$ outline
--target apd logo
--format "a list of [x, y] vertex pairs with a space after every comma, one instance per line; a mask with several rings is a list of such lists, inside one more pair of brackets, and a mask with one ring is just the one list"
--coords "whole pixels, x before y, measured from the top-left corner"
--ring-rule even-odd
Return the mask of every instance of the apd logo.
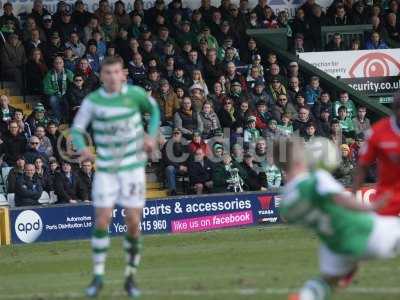
[[22, 242], [27, 243], [31, 243], [37, 240], [41, 234], [43, 229], [43, 223], [41, 218], [39, 214], [32, 210], [26, 210], [21, 212], [16, 219], [15, 224], [15, 231], [17, 236]]

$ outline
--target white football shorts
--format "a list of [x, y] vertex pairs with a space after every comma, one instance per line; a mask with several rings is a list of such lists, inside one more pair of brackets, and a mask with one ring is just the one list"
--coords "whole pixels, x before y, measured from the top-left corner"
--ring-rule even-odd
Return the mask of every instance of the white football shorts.
[[145, 205], [146, 183], [145, 176], [145, 168], [138, 168], [133, 170], [123, 171], [115, 173], [96, 172], [93, 180], [92, 195], [93, 203], [94, 207], [112, 208], [117, 204], [125, 208], [143, 208]]

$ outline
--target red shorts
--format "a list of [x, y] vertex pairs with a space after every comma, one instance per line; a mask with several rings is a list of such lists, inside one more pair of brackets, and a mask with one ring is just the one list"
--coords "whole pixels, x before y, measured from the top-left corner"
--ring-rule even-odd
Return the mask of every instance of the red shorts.
[[[392, 216], [400, 216], [400, 193], [398, 192], [393, 192], [393, 196], [389, 199], [387, 204], [384, 207], [377, 211], [377, 213], [381, 215]], [[376, 196], [370, 200], [374, 201], [374, 199], [380, 200], [380, 196]], [[376, 195], [384, 195], [384, 192], [380, 192], [380, 193]]]

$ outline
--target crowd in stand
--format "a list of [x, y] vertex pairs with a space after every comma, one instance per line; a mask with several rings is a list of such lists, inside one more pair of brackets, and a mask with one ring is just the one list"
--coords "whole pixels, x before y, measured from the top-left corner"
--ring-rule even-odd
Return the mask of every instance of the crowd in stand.
[[59, 152], [59, 124], [71, 122], [86, 95], [100, 86], [99, 71], [103, 57], [120, 56], [124, 61], [128, 83], [140, 85], [158, 102], [162, 115], [160, 143], [161, 154], [160, 177], [165, 183], [171, 196], [177, 193], [177, 180], [189, 176], [189, 193], [224, 192], [233, 187], [226, 179], [238, 174], [242, 188], [249, 191], [277, 189], [284, 183], [284, 175], [274, 164], [267, 152], [268, 144], [272, 139], [297, 133], [308, 142], [318, 135], [330, 138], [340, 146], [343, 161], [336, 175], [343, 183], [350, 184], [351, 176], [365, 131], [370, 125], [365, 107], [356, 107], [346, 92], [335, 93], [321, 86], [318, 76], [306, 77], [296, 61], [284, 65], [274, 52], [264, 52], [257, 44], [256, 40], [246, 35], [246, 30], [252, 28], [286, 28], [290, 46], [293, 51], [346, 50], [340, 34], [335, 34], [327, 45], [321, 45], [321, 26], [331, 25], [372, 24], [373, 31], [366, 41], [353, 40], [351, 49], [379, 49], [400, 46], [398, 1], [394, 0], [381, 4], [335, 0], [325, 12], [314, 0], [307, 0], [290, 20], [286, 10], [275, 14], [265, 0], [259, 0], [255, 7], [249, 7], [248, 0], [241, 0], [239, 6], [228, 0], [222, 0], [219, 7], [212, 6], [209, 0], [202, 0], [199, 8], [194, 10], [183, 7], [181, 0], [174, 0], [167, 4], [162, 0], [156, 0], [153, 7], [144, 10], [143, 0], [134, 0], [132, 11], [126, 11], [124, 2], [118, 0], [112, 8], [108, 0], [101, 0], [96, 11], [88, 12], [80, 0], [70, 7], [65, 1], [58, 1], [56, 13], [50, 14], [44, 7], [42, 1], [34, 0], [32, 11], [21, 18], [14, 16], [12, 4], [7, 2], [3, 5], [4, 13], [0, 18], [0, 29], [5, 40], [0, 50], [1, 69], [5, 78], [14, 80], [20, 88], [38, 99], [30, 116], [24, 116], [22, 111], [12, 107], [6, 94], [0, 97], [0, 119], [2, 166], [13, 166], [8, 181], [7, 193], [16, 193], [16, 205], [35, 204], [42, 189], [55, 191], [61, 203], [90, 200], [90, 189], [94, 168], [89, 160], [77, 167], [62, 159]]

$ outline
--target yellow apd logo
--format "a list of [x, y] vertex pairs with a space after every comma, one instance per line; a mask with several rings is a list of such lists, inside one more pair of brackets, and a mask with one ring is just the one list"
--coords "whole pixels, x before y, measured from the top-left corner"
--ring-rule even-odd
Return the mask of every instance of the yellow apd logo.
[[16, 219], [15, 224], [15, 231], [17, 236], [22, 242], [27, 243], [31, 243], [37, 240], [40, 236], [42, 232], [43, 228], [43, 223], [41, 218], [39, 214], [32, 210], [26, 210], [21, 212]]

